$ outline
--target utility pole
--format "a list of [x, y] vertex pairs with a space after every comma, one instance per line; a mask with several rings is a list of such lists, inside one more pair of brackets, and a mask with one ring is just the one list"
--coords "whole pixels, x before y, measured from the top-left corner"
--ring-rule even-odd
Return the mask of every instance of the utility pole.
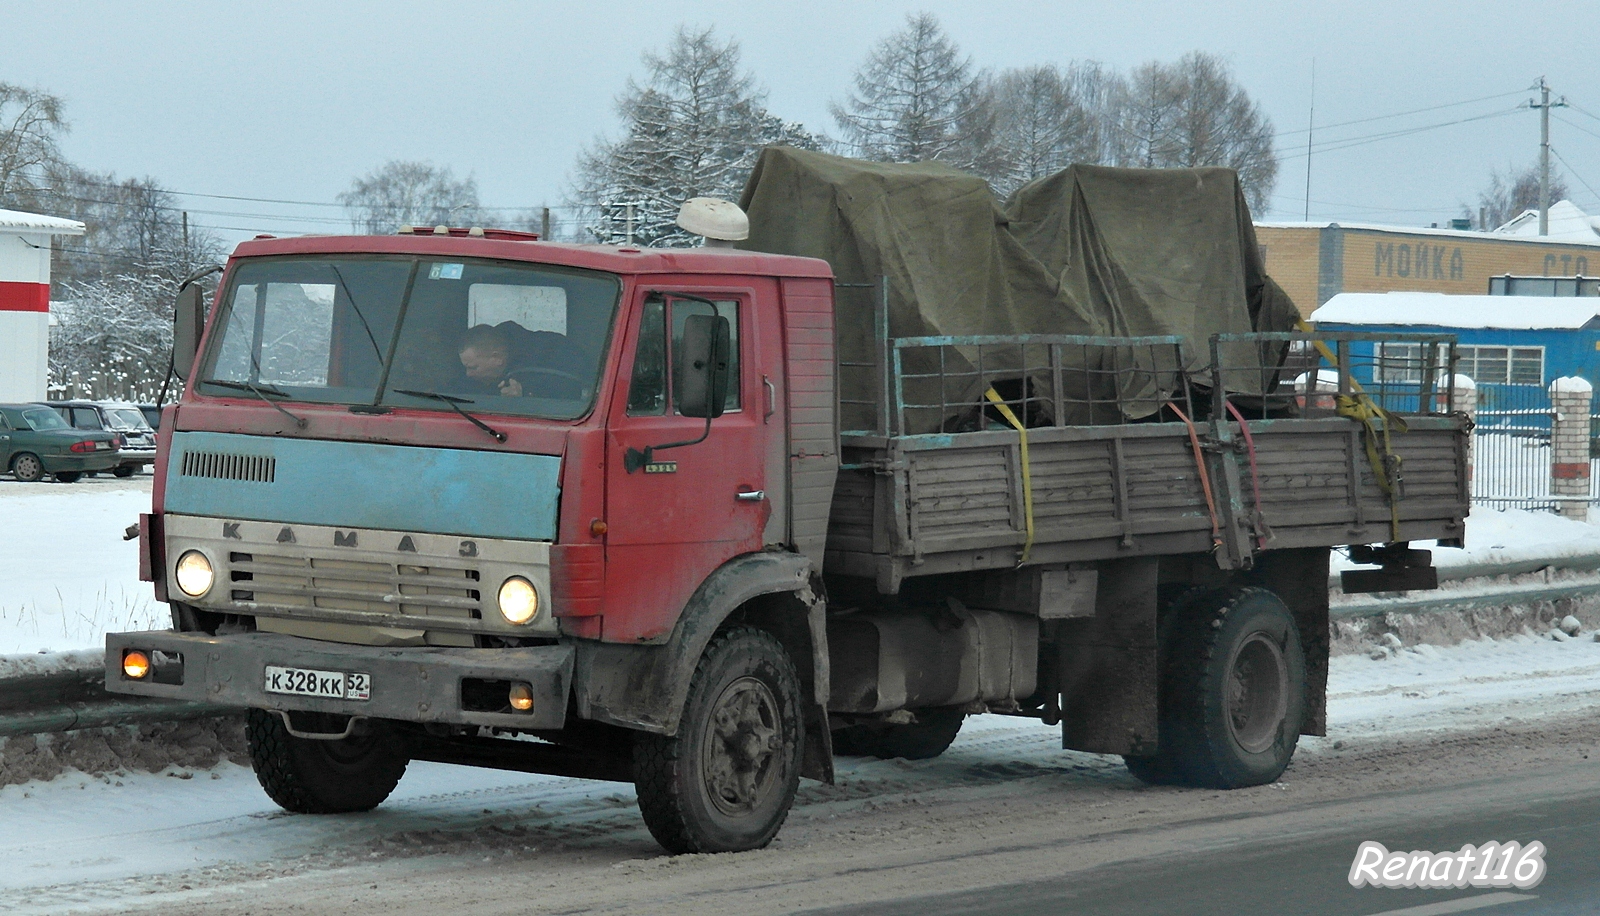
[[1309, 196], [1311, 184], [1312, 143], [1313, 139], [1315, 86], [1315, 61], [1313, 57], [1311, 68], [1311, 96], [1310, 111], [1308, 119], [1308, 132], [1306, 178], [1304, 220], [1309, 223]]
[[186, 256], [189, 251], [189, 232], [188, 215], [187, 211], [182, 211], [182, 244]]
[[1552, 102], [1550, 98], [1550, 88], [1545, 78], [1541, 76], [1536, 87], [1541, 91], [1541, 99], [1539, 103], [1530, 102], [1528, 106], [1541, 111], [1541, 158], [1540, 163], [1539, 236], [1548, 236], [1550, 147], [1549, 138], [1549, 112], [1552, 107], [1568, 107], [1564, 97]]
[[542, 208], [540, 240], [546, 241], [550, 241], [551, 221], [550, 208], [547, 206]]

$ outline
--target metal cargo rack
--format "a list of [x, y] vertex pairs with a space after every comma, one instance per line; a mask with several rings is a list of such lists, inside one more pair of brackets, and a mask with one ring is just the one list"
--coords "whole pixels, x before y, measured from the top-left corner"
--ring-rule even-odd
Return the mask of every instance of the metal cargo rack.
[[[1455, 413], [1449, 385], [1439, 380], [1455, 359], [1450, 335], [1293, 332], [1216, 335], [1198, 369], [1178, 337], [1115, 338], [1043, 335], [889, 338], [880, 324], [882, 360], [873, 368], [876, 429], [843, 432], [826, 561], [829, 573], [875, 579], [880, 592], [895, 593], [906, 577], [1144, 555], [1211, 554], [1223, 568], [1246, 568], [1265, 550], [1461, 537], [1467, 508], [1467, 418]], [[1229, 386], [1257, 394], [1227, 394]]]

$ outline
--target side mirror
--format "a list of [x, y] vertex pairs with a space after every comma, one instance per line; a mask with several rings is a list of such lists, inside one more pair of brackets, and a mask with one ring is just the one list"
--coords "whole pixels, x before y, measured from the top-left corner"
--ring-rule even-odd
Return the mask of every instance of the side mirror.
[[191, 283], [181, 289], [176, 297], [173, 340], [173, 366], [175, 374], [181, 379], [186, 380], [196, 357], [205, 317], [205, 302], [204, 291], [198, 283]]
[[728, 318], [712, 315], [690, 315], [685, 320], [682, 336], [675, 357], [676, 390], [674, 399], [682, 416], [709, 419], [721, 416], [724, 411], [729, 380], [730, 326]]

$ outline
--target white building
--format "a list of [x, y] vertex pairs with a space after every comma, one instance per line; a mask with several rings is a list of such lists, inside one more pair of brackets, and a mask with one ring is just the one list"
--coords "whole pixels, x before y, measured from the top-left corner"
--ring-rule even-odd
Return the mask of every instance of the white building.
[[[1550, 205], [1548, 216], [1548, 239], [1588, 243], [1600, 243], [1600, 217], [1590, 216], [1570, 200], [1560, 200]], [[1535, 238], [1539, 237], [1539, 213], [1537, 209], [1528, 209], [1495, 230], [1496, 234]]]
[[56, 236], [82, 236], [86, 228], [82, 222], [22, 212], [0, 209], [0, 402], [36, 401], [45, 399], [47, 386], [51, 255], [51, 237]]

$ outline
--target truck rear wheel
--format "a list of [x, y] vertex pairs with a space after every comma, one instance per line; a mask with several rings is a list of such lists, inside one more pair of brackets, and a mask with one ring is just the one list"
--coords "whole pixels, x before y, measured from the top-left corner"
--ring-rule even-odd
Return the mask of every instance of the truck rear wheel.
[[804, 740], [799, 681], [791, 659], [775, 638], [762, 630], [741, 627], [718, 635], [706, 649], [694, 673], [676, 736], [641, 735], [634, 750], [635, 781], [641, 813], [653, 837], [671, 853], [739, 851], [763, 847], [771, 841], [787, 816], [797, 791]]
[[1175, 783], [1214, 788], [1236, 788], [1273, 782], [1282, 774], [1294, 752], [1304, 716], [1304, 659], [1296, 623], [1284, 603], [1265, 588], [1246, 588], [1208, 592], [1179, 602], [1165, 631], [1159, 746], [1156, 755], [1124, 757], [1129, 769], [1138, 779], [1155, 784]]
[[833, 733], [834, 753], [850, 756], [873, 756], [882, 759], [903, 758], [909, 760], [932, 759], [942, 754], [959, 734], [965, 715], [959, 707], [937, 707], [914, 710], [915, 721], [907, 724], [867, 724], [850, 726]]
[[369, 733], [336, 740], [302, 739], [290, 734], [278, 714], [251, 708], [246, 719], [246, 735], [253, 768], [261, 786], [273, 801], [290, 812], [313, 814], [347, 813], [371, 810], [383, 802], [394, 789], [410, 762], [393, 735], [379, 726]]

